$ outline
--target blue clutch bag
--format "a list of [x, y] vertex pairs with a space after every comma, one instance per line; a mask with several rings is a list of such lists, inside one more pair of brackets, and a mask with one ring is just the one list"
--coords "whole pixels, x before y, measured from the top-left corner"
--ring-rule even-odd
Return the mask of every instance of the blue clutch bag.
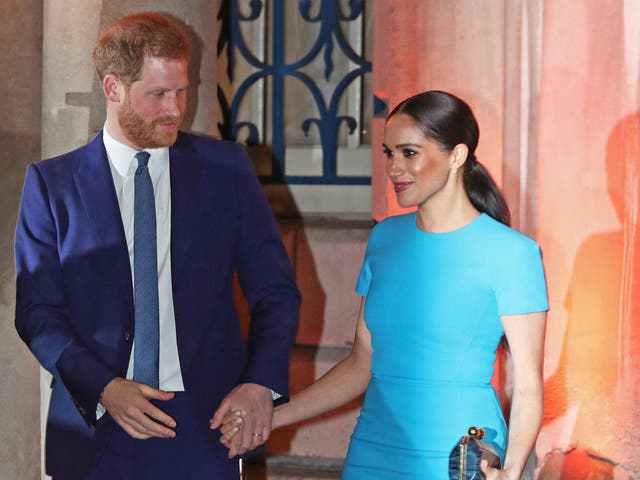
[[481, 440], [485, 437], [486, 433], [485, 428], [474, 427], [470, 427], [467, 435], [462, 436], [460, 440], [451, 452], [449, 460], [449, 476], [450, 480], [476, 480], [485, 479], [485, 476], [480, 469], [480, 461], [483, 459], [487, 460], [490, 466], [494, 468], [500, 468], [500, 456], [494, 446], [489, 443]]

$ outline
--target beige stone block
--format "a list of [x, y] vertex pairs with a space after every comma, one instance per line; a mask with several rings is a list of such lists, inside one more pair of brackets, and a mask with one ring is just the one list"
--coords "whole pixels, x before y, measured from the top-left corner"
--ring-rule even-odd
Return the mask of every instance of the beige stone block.
[[0, 480], [28, 480], [40, 478], [40, 425], [37, 363], [17, 334], [14, 325], [15, 297], [15, 274], [13, 252], [13, 239], [20, 195], [27, 164], [40, 159], [40, 129], [42, 76], [42, 0], [7, 0], [0, 3], [0, 41], [3, 47], [0, 53], [0, 68], [3, 74], [2, 126], [0, 130], [0, 160], [2, 168], [0, 179], [0, 217], [2, 221], [0, 229], [0, 321], [0, 376], [2, 383], [0, 395]]
[[371, 225], [370, 222], [322, 222], [317, 224], [306, 225], [298, 235], [296, 255], [296, 279], [302, 295], [300, 324], [297, 341], [302, 344], [352, 345], [361, 297], [355, 293], [355, 286], [362, 262]]

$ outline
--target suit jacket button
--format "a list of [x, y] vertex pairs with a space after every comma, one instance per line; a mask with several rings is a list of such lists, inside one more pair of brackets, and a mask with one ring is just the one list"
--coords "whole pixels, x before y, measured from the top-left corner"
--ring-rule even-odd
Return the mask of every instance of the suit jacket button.
[[125, 341], [129, 341], [131, 338], [131, 332], [127, 331], [124, 333], [124, 337]]

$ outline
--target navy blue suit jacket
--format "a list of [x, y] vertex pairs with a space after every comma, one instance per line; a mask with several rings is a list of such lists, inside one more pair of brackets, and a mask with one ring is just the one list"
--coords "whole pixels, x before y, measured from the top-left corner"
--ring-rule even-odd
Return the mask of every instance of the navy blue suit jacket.
[[[16, 330], [40, 362], [53, 376], [46, 440], [47, 472], [54, 475], [81, 475], [90, 470], [99, 457], [115, 424], [108, 414], [96, 422], [96, 407], [101, 391], [114, 376], [125, 377], [134, 333], [133, 291], [129, 258], [117, 199], [101, 133], [87, 145], [65, 155], [31, 165], [27, 171], [16, 230], [15, 249], [17, 281]], [[170, 151], [171, 203], [171, 265], [178, 350], [185, 389], [192, 401], [193, 413], [214, 443], [218, 434], [208, 431], [208, 421], [224, 396], [238, 383], [252, 382], [266, 386], [288, 398], [288, 358], [296, 333], [300, 298], [276, 223], [247, 156], [240, 145], [181, 133]], [[232, 293], [235, 270], [250, 307], [251, 321], [248, 341], [243, 340]]]

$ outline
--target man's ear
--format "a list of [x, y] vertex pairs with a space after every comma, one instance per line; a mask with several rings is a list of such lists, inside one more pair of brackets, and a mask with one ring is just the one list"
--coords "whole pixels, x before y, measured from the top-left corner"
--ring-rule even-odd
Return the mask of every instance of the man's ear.
[[463, 166], [467, 158], [468, 154], [468, 145], [460, 143], [456, 145], [453, 149], [450, 154], [449, 160], [450, 168], [455, 171], [456, 171]]
[[112, 74], [108, 74], [103, 78], [102, 85], [103, 91], [107, 100], [110, 102], [119, 103], [124, 100], [124, 85], [120, 79], [116, 75]]

